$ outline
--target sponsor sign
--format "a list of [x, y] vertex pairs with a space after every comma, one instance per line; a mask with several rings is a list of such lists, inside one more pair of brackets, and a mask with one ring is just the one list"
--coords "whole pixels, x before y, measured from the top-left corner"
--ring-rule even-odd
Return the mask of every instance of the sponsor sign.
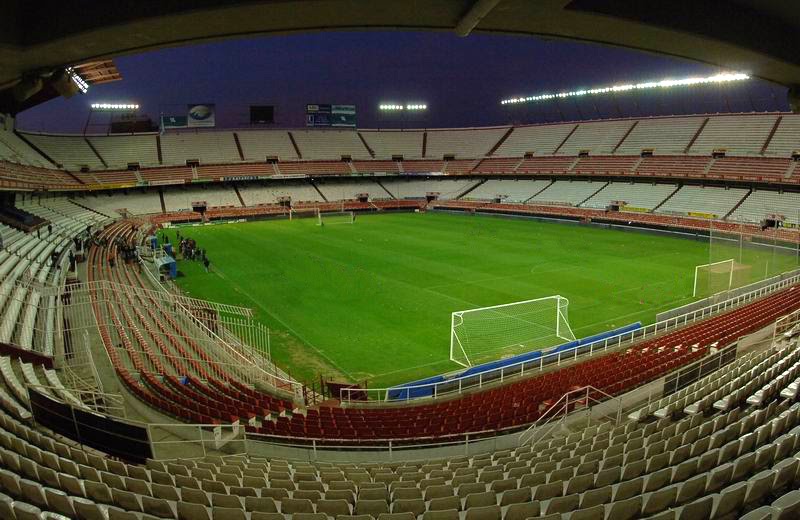
[[215, 104], [195, 104], [187, 106], [187, 125], [189, 128], [208, 127], [215, 127]]

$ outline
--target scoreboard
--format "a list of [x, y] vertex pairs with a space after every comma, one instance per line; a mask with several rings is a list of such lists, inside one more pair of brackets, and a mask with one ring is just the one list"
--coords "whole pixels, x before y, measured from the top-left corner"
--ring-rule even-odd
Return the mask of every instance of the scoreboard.
[[356, 128], [356, 109], [355, 105], [318, 104], [306, 104], [306, 127], [331, 127]]

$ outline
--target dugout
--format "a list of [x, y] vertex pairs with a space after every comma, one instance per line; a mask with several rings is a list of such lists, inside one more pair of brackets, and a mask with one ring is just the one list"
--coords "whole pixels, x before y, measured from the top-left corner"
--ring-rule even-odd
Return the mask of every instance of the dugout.
[[176, 261], [170, 255], [165, 255], [154, 259], [154, 261], [157, 271], [161, 275], [167, 276], [171, 279], [175, 279], [177, 276], [177, 266]]

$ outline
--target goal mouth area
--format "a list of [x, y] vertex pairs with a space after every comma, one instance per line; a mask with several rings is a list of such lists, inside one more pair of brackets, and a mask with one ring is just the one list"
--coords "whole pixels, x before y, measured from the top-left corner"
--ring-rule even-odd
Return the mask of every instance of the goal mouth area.
[[451, 320], [450, 360], [466, 367], [554, 347], [576, 339], [568, 322], [568, 300], [560, 295], [468, 310], [452, 312]]
[[728, 259], [711, 263], [699, 265], [695, 267], [695, 272], [692, 297], [708, 297], [718, 293], [728, 291], [746, 285], [750, 280], [751, 271], [753, 266], [738, 261], [734, 259]]
[[355, 212], [350, 211], [323, 212], [321, 211], [317, 213], [317, 225], [320, 226], [340, 224], [353, 224], [355, 221]]

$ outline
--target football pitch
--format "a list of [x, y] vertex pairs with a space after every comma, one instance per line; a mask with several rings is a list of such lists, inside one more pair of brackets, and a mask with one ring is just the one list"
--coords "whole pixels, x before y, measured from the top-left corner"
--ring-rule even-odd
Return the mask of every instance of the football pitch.
[[[276, 362], [301, 381], [316, 381], [320, 375], [357, 382], [368, 381], [370, 387], [387, 386], [458, 369], [449, 359], [451, 312], [557, 295], [569, 299], [569, 321], [575, 336], [579, 338], [636, 322], [652, 323], [657, 313], [692, 301], [695, 265], [709, 263], [709, 242], [673, 236], [513, 218], [430, 213], [360, 214], [354, 224], [318, 226], [316, 218], [183, 227], [177, 229], [207, 250], [212, 272], [206, 274], [201, 263], [180, 259], [178, 284], [189, 296], [253, 308], [256, 319], [271, 329], [271, 353]], [[787, 256], [785, 269], [796, 266], [796, 257]], [[176, 228], [166, 231], [174, 244]]]

